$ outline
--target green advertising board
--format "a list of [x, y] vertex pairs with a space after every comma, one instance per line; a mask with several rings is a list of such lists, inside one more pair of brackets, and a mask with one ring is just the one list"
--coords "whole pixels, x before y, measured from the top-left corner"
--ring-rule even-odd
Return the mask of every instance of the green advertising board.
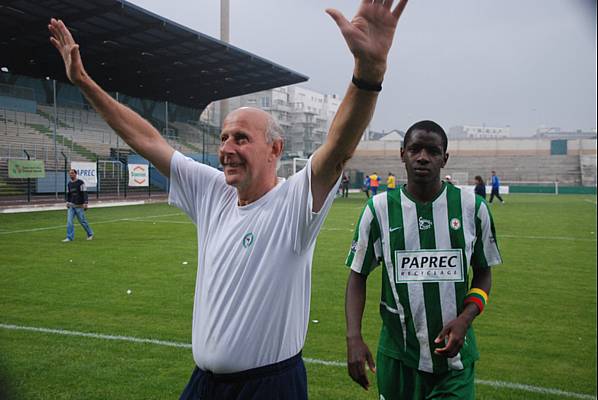
[[9, 160], [8, 165], [9, 178], [41, 178], [45, 177], [45, 171], [44, 162], [41, 160]]

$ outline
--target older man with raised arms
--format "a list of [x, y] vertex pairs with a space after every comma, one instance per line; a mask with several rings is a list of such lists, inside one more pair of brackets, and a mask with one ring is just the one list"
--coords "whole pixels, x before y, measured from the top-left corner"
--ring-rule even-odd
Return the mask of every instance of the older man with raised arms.
[[331, 205], [346, 161], [351, 157], [372, 116], [387, 66], [386, 61], [398, 20], [408, 0], [402, 0], [393, 8], [392, 0], [363, 0], [354, 18], [349, 22], [337, 9], [326, 10], [339, 27], [355, 60], [353, 78], [324, 143], [309, 160], [307, 167], [283, 182], [276, 177], [276, 164], [283, 151], [282, 132], [270, 115], [260, 109], [242, 108], [231, 112], [223, 123], [219, 156], [223, 172], [189, 159], [173, 149], [152, 125], [103, 91], [85, 72], [77, 45], [62, 21], [51, 19], [49, 26], [52, 43], [63, 57], [68, 77], [109, 124], [133, 149], [153, 163], [160, 172], [171, 179], [169, 201], [186, 212], [197, 226], [198, 242], [198, 266], [193, 317], [192, 346], [196, 367], [181, 399], [307, 399], [307, 379], [301, 355], [308, 325], [312, 257], [318, 232]]

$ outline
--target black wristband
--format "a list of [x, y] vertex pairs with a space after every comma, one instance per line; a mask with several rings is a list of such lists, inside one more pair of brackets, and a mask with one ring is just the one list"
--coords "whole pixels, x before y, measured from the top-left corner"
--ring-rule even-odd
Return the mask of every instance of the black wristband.
[[352, 79], [352, 83], [359, 89], [363, 90], [368, 91], [380, 92], [382, 89], [382, 84], [381, 82], [377, 83], [373, 83], [362, 80], [357, 78], [353, 75]]

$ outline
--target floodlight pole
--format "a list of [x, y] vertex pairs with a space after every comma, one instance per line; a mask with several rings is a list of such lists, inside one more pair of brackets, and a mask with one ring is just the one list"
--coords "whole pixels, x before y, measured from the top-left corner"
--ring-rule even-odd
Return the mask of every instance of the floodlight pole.
[[[220, 25], [220, 38], [224, 43], [229, 43], [230, 39], [230, 0], [221, 0], [220, 14], [221, 18]], [[224, 119], [228, 113], [229, 109], [229, 104], [228, 99], [221, 99], [220, 102], [220, 126], [222, 126]]]

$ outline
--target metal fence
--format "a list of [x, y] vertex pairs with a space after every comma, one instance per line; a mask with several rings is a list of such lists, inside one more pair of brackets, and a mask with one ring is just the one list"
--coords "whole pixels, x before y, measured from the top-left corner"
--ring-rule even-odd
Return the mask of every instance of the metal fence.
[[[66, 189], [69, 178], [68, 173], [71, 167], [71, 159], [61, 153], [62, 159], [55, 160], [50, 157], [44, 162], [45, 168], [45, 178], [13, 178], [9, 176], [9, 166], [10, 160], [21, 159], [27, 159], [27, 154], [33, 159], [42, 159], [31, 157], [30, 153], [25, 152], [23, 157], [5, 158], [0, 158], [0, 207], [12, 204], [27, 203], [52, 202], [61, 201], [66, 198]], [[138, 198], [149, 198], [159, 196], [165, 196], [169, 187], [168, 179], [161, 175], [153, 166], [149, 165], [149, 185], [145, 187], [135, 187], [129, 186], [129, 173], [127, 163], [119, 160], [98, 160], [94, 162], [97, 185], [88, 187], [88, 193], [91, 203], [95, 200], [108, 200]]]

